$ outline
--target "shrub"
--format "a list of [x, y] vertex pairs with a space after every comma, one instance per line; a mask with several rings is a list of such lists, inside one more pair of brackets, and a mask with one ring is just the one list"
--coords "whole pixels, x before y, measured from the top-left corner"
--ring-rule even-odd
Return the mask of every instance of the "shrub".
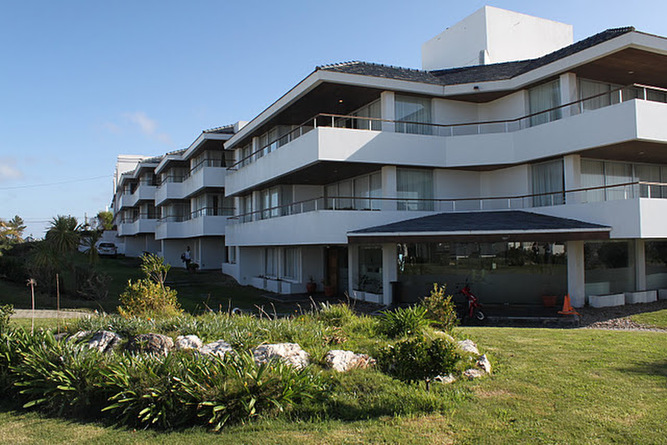
[[420, 303], [426, 310], [428, 318], [434, 321], [436, 325], [443, 329], [447, 332], [451, 332], [458, 322], [455, 305], [452, 300], [452, 295], [445, 295], [446, 285], [439, 286], [434, 282], [430, 295], [424, 298]]
[[460, 356], [455, 346], [449, 340], [438, 338], [430, 341], [424, 338], [414, 338], [405, 340], [389, 346], [381, 350], [378, 361], [382, 370], [396, 379], [409, 383], [424, 380], [428, 391], [430, 379], [440, 375], [448, 374], [453, 371]]
[[340, 327], [354, 319], [355, 315], [354, 313], [348, 304], [332, 304], [325, 302], [320, 304], [320, 309], [316, 312], [315, 317], [318, 320], [329, 326]]
[[4, 336], [9, 330], [9, 325], [10, 319], [14, 312], [13, 305], [4, 305], [0, 307], [0, 337]]
[[129, 281], [126, 290], [120, 295], [119, 300], [121, 304], [118, 308], [119, 313], [124, 317], [149, 317], [153, 318], [175, 316], [181, 313], [180, 305], [178, 304], [176, 291], [147, 279], [141, 279], [134, 282]]
[[383, 311], [382, 315], [379, 319], [379, 328], [381, 332], [391, 338], [401, 337], [407, 335], [420, 335], [426, 327], [430, 324], [430, 320], [426, 319], [427, 309], [421, 306], [415, 306], [406, 308], [398, 308], [393, 311]]
[[28, 273], [24, 259], [22, 258], [12, 256], [0, 255], [0, 266], [1, 276], [9, 281], [16, 283], [24, 283], [28, 277]]

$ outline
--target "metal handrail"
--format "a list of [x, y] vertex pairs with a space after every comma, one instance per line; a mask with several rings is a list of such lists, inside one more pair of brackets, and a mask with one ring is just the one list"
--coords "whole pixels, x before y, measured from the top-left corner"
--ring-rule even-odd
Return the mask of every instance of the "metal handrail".
[[[632, 84], [594, 95], [551, 108], [512, 119], [449, 124], [428, 123], [411, 121], [393, 120], [371, 117], [365, 117], [324, 113], [320, 113], [309, 119], [289, 132], [275, 139], [229, 166], [227, 170], [236, 170], [240, 166], [246, 165], [257, 154], [262, 153], [275, 144], [283, 145], [294, 140], [318, 126], [318, 118], [326, 118], [331, 120], [331, 125], [319, 125], [329, 127], [336, 127], [336, 120], [362, 121], [408, 125], [415, 125], [427, 128], [450, 129], [449, 136], [454, 136], [454, 129], [466, 127], [477, 126], [478, 130], [477, 134], [482, 134], [480, 130], [482, 126], [503, 125], [504, 132], [510, 132], [511, 125], [519, 123], [518, 129], [522, 129], [521, 122], [538, 116], [547, 115], [559, 110], [570, 109], [575, 105], [579, 105], [579, 113], [585, 112], [584, 103], [591, 100], [621, 92], [619, 103], [623, 101], [622, 94], [623, 90], [639, 89], [645, 91], [640, 99], [649, 100], [645, 90], [653, 90], [667, 93], [667, 89], [639, 84]], [[280, 144], [282, 139], [286, 139], [286, 143]], [[561, 116], [554, 120], [562, 120]], [[293, 137], [297, 132], [299, 136]], [[303, 128], [308, 128], [304, 133]]]
[[[352, 196], [318, 197], [232, 216], [228, 220], [247, 222], [322, 210], [380, 211], [382, 206], [374, 206], [373, 202], [392, 202], [418, 205], [416, 211], [446, 211], [441, 208], [436, 210], [436, 203], [451, 203], [451, 211], [470, 211], [471, 209], [461, 208], [457, 210], [457, 203], [480, 202], [479, 210], [485, 210], [483, 202], [498, 202], [505, 201], [507, 205], [504, 209], [521, 208], [531, 208], [543, 206], [564, 204], [568, 196], [594, 191], [636, 186], [647, 186], [647, 198], [662, 198], [662, 196], [652, 196], [652, 187], [662, 187], [667, 194], [667, 183], [644, 181], [633, 181], [618, 184], [580, 188], [560, 191], [530, 194], [489, 197], [441, 198], [356, 197]], [[368, 206], [362, 208], [346, 205], [335, 205], [342, 201], [346, 203], [367, 202]], [[545, 197], [550, 197], [551, 204], [534, 204], [534, 200]], [[516, 207], [511, 204], [518, 201], [523, 204], [527, 201], [533, 204]], [[642, 192], [635, 193], [633, 188], [631, 196], [623, 199], [630, 199]], [[486, 210], [500, 210], [504, 208], [491, 206]]]

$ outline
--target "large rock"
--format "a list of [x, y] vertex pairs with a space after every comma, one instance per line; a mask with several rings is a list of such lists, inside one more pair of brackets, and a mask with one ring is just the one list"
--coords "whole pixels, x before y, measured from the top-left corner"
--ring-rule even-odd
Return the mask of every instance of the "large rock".
[[484, 354], [479, 357], [476, 363], [476, 366], [481, 369], [488, 374], [491, 374], [492, 369], [491, 364], [486, 355]]
[[199, 348], [199, 352], [203, 354], [215, 355], [223, 357], [228, 353], [234, 352], [231, 345], [223, 340], [219, 340], [214, 342], [207, 344]]
[[433, 381], [439, 383], [446, 384], [450, 384], [456, 381], [456, 377], [452, 374], [451, 373], [447, 375], [439, 375], [433, 378]]
[[355, 353], [351, 351], [341, 350], [331, 350], [326, 353], [325, 360], [326, 364], [331, 368], [339, 372], [346, 372], [354, 368], [364, 369], [376, 364], [376, 360], [368, 355], [366, 354]]
[[261, 345], [254, 349], [253, 352], [255, 361], [259, 364], [268, 362], [272, 359], [277, 357], [283, 362], [292, 366], [298, 369], [302, 369], [310, 364], [308, 353], [301, 348], [300, 345], [293, 343], [280, 343], [278, 344], [269, 344]]
[[203, 345], [203, 343], [199, 337], [195, 335], [187, 335], [185, 336], [178, 336], [175, 343], [175, 349], [181, 350], [190, 349], [200, 349]]
[[169, 337], [161, 334], [149, 333], [147, 334], [141, 334], [134, 337], [128, 345], [128, 350], [135, 352], [151, 353], [155, 354], [166, 355], [174, 346], [173, 340]]
[[[90, 349], [96, 349], [101, 352], [109, 352], [123, 339], [115, 333], [108, 331], [103, 330], [95, 332], [87, 344]], [[76, 335], [80, 333], [74, 334]]]
[[92, 332], [88, 331], [79, 331], [74, 334], [68, 337], [66, 341], [68, 342], [72, 341], [76, 343], [77, 343], [90, 336]]
[[468, 379], [471, 380], [482, 377], [485, 375], [484, 371], [480, 369], [471, 368], [464, 371], [463, 376]]
[[457, 344], [460, 350], [464, 351], [462, 352], [470, 353], [475, 355], [479, 355], [479, 351], [476, 345], [472, 340], [466, 339], [467, 340], [458, 341]]

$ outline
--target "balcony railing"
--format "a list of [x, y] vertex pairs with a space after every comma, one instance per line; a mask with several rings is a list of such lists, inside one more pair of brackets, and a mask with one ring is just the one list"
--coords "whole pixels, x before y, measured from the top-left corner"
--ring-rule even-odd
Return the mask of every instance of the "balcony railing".
[[161, 178], [157, 185], [158, 188], [165, 184], [166, 183], [181, 183], [185, 180], [185, 175], [170, 175], [163, 178]]
[[126, 217], [122, 218], [120, 222], [123, 224], [126, 224], [133, 223], [139, 220], [154, 220], [158, 217], [154, 214], [147, 214], [141, 213], [143, 214], [134, 215], [130, 217]]
[[326, 127], [395, 132], [439, 136], [444, 137], [512, 132], [561, 119], [565, 117], [605, 107], [630, 100], [637, 99], [667, 103], [667, 89], [643, 85], [635, 84], [591, 96], [569, 103], [513, 119], [453, 124], [440, 124], [382, 119], [378, 118], [320, 113], [308, 120], [291, 131], [273, 140], [229, 166], [227, 170], [236, 170], [258, 159], [318, 127]]
[[233, 216], [235, 208], [231, 207], [205, 207], [183, 215], [170, 215], [158, 219], [158, 224], [162, 224], [168, 222], [183, 222], [205, 216], [224, 216], [229, 217]]
[[188, 172], [183, 175], [183, 181], [187, 180], [191, 176], [195, 174], [195, 173], [203, 168], [208, 167], [218, 167], [222, 168], [225, 167], [225, 161], [220, 159], [204, 159], [199, 162], [192, 167]]
[[577, 203], [583, 203], [641, 198], [660, 199], [667, 199], [667, 183], [639, 181], [592, 187], [545, 193], [510, 196], [432, 199], [367, 197], [344, 196], [340, 197], [321, 197], [236, 215], [229, 218], [229, 223], [243, 223], [322, 210], [343, 211], [388, 211], [451, 212], [471, 211], [512, 210]]

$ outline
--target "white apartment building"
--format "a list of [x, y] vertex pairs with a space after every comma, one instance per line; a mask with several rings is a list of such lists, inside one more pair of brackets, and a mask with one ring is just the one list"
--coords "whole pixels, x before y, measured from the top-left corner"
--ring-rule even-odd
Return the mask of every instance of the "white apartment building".
[[[628, 28], [610, 29], [575, 43], [568, 25], [486, 6], [422, 45], [423, 70], [415, 70], [358, 61], [319, 67], [231, 137], [224, 146], [236, 156], [225, 177], [225, 195], [234, 199], [236, 212], [223, 231], [228, 252], [222, 270], [242, 283], [281, 293], [305, 292], [307, 282], [325, 283], [336, 292], [372, 302], [414, 301], [428, 294], [433, 282], [455, 284], [468, 280], [483, 302], [539, 304], [541, 295], [570, 295], [575, 306], [613, 302], [627, 293], [631, 301], [656, 298], [658, 289], [667, 288], [667, 113], [667, 39]], [[193, 196], [193, 192], [168, 193], [158, 188], [155, 201], [164, 216], [184, 214], [170, 208]], [[163, 188], [169, 175], [184, 175], [188, 163], [166, 156], [156, 169]], [[172, 236], [158, 225], [156, 235], [166, 253]], [[203, 238], [206, 230], [187, 233]]]
[[225, 179], [230, 152], [224, 152], [223, 144], [244, 124], [239, 123], [204, 131], [188, 148], [171, 152], [155, 158], [120, 156], [117, 171], [133, 168], [119, 176], [113, 202], [119, 250], [129, 256], [138, 256], [145, 252], [161, 254], [171, 266], [182, 266], [181, 254], [190, 246], [192, 260], [203, 269], [219, 269], [226, 258], [225, 237], [226, 217], [234, 215], [233, 200], [225, 198]]

